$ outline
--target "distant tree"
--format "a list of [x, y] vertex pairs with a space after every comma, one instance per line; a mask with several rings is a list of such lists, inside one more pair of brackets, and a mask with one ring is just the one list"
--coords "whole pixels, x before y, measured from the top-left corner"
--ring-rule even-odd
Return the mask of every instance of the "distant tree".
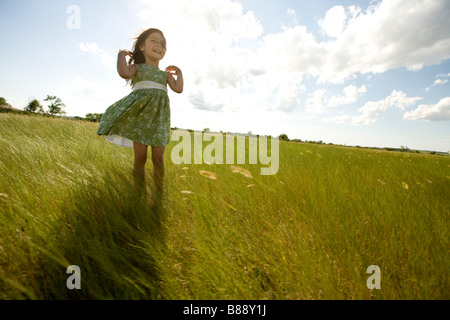
[[95, 122], [100, 122], [100, 120], [103, 115], [103, 113], [99, 114], [101, 113], [88, 113], [87, 115], [86, 113], [86, 118], [88, 121]]
[[35, 99], [29, 103], [24, 109], [26, 111], [33, 112], [44, 113], [43, 108], [43, 107], [38, 100]]
[[287, 135], [285, 134], [280, 134], [279, 139], [283, 141], [290, 141]]
[[0, 105], [3, 105], [10, 106], [10, 105], [6, 100], [4, 97], [0, 97]]
[[51, 103], [50, 104], [48, 107], [48, 113], [53, 116], [58, 114], [62, 115], [67, 113], [61, 108], [65, 107], [65, 105], [66, 104], [62, 103], [61, 99], [55, 96], [53, 96], [47, 95], [47, 98], [43, 100]]

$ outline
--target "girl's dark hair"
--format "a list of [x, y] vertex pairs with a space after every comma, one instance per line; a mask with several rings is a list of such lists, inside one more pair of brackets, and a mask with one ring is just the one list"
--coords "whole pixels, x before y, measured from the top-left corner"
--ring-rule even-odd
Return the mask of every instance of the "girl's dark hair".
[[151, 28], [144, 31], [137, 37], [132, 50], [132, 56], [128, 63], [130, 66], [133, 62], [136, 64], [140, 64], [145, 63], [145, 58], [142, 51], [140, 49], [141, 46], [144, 45], [146, 39], [152, 34], [156, 32], [160, 33], [162, 36], [164, 41], [163, 45], [165, 50], [166, 48], [166, 40], [163, 33], [159, 29]]
[[[136, 64], [141, 64], [145, 63], [145, 58], [143, 53], [140, 49], [140, 47], [144, 45], [146, 39], [152, 34], [156, 32], [160, 33], [162, 35], [163, 39], [163, 46], [165, 50], [166, 48], [166, 40], [164, 36], [163, 32], [158, 29], [152, 28], [151, 28], [144, 31], [136, 38], [135, 39], [131, 53], [131, 57], [128, 62], [128, 65], [130, 65], [134, 62]], [[131, 79], [127, 79], [126, 83], [132, 86], [133, 84]]]

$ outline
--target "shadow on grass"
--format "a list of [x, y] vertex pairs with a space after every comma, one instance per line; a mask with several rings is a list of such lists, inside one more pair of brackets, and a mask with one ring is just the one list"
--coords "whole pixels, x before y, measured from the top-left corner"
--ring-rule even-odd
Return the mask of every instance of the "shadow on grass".
[[62, 215], [58, 232], [55, 236], [54, 252], [65, 261], [80, 268], [81, 289], [68, 289], [66, 283], [71, 274], [66, 273], [66, 267], [59, 263], [57, 267], [42, 265], [43, 270], [52, 270], [57, 276], [51, 279], [47, 274], [41, 279], [45, 298], [54, 299], [159, 299], [160, 283], [158, 275], [158, 264], [165, 250], [166, 229], [165, 231], [166, 211], [160, 206], [156, 206], [152, 203], [151, 194], [138, 193], [134, 187], [132, 177], [117, 173], [111, 173], [103, 177], [96, 177], [96, 181], [84, 187], [73, 190]]

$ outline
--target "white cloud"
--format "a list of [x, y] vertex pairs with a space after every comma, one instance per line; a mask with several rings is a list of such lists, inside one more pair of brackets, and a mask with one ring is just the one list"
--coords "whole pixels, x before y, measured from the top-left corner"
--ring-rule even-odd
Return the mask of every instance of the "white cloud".
[[[168, 40], [168, 49], [166, 57], [161, 63], [178, 65], [185, 75], [185, 91], [191, 104], [197, 109], [218, 111], [223, 109], [232, 100], [230, 96], [232, 91], [235, 95], [246, 85], [247, 70], [246, 65], [249, 60], [250, 50], [244, 45], [239, 44], [240, 41], [256, 40], [263, 32], [262, 26], [251, 11], [244, 12], [241, 4], [228, 0], [170, 0], [157, 2], [148, 0], [140, 0], [143, 6], [138, 15], [144, 28], [148, 28], [148, 21], [152, 22], [152, 27], [156, 27], [162, 30]], [[224, 98], [221, 102], [218, 98]]]
[[421, 97], [412, 97], [408, 98], [405, 92], [399, 91], [394, 90], [391, 95], [384, 99], [376, 102], [369, 101], [361, 108], [357, 110], [363, 114], [352, 118], [353, 124], [358, 124], [367, 125], [375, 122], [381, 118], [383, 113], [390, 107], [396, 107], [403, 110], [408, 106], [414, 105], [418, 101], [422, 99]]
[[306, 109], [308, 113], [322, 113], [323, 111], [326, 107], [326, 95], [327, 91], [323, 89], [318, 89], [313, 93], [308, 95], [307, 104], [307, 109]]
[[343, 89], [343, 95], [336, 95], [329, 98], [327, 96], [327, 91], [323, 89], [317, 89], [314, 93], [310, 94], [307, 100], [307, 113], [321, 113], [327, 108], [338, 107], [357, 102], [359, 97], [360, 97], [367, 92], [366, 86], [364, 84], [359, 88], [353, 85], [349, 85]]
[[399, 91], [394, 90], [389, 96], [384, 99], [377, 101], [371, 101], [367, 102], [364, 106], [359, 109], [360, 115], [356, 116], [341, 115], [337, 117], [323, 119], [327, 122], [340, 123], [348, 123], [356, 125], [368, 125], [373, 123], [382, 118], [384, 113], [390, 108], [395, 107], [403, 110], [407, 107], [415, 104], [423, 98], [419, 97], [407, 97], [406, 93]]
[[302, 104], [299, 97], [302, 93], [306, 91], [306, 87], [301, 84], [302, 80], [301, 78], [289, 77], [289, 75], [284, 75], [284, 77], [280, 77], [277, 87], [273, 95], [276, 102], [269, 104], [268, 110], [278, 110], [286, 112], [291, 112]]
[[296, 11], [294, 9], [288, 8], [287, 11], [287, 13], [290, 17], [293, 24], [296, 25], [298, 24], [297, 16], [296, 15]]
[[404, 119], [411, 120], [417, 120], [440, 121], [450, 121], [450, 97], [447, 97], [440, 100], [437, 104], [425, 105], [421, 105], [415, 110], [408, 112], [404, 114]]
[[441, 79], [437, 79], [434, 83], [433, 85], [435, 86], [439, 85], [443, 85], [449, 82], [448, 81], [447, 79], [443, 80]]
[[[319, 83], [328, 83], [342, 84], [362, 74], [382, 73], [388, 70], [403, 67], [418, 71], [425, 65], [435, 64], [450, 57], [450, 6], [448, 0], [395, 0], [373, 1], [368, 9], [364, 10], [356, 6], [330, 8], [319, 22], [322, 31], [332, 38], [326, 41], [319, 41], [307, 27], [296, 24], [291, 27], [284, 27], [280, 32], [264, 34], [261, 24], [251, 11], [244, 12], [242, 5], [231, 0], [170, 0], [158, 2], [147, 0], [140, 0], [142, 7], [138, 14], [142, 28], [157, 27], [163, 31], [168, 41], [168, 51], [163, 63], [179, 65], [185, 74], [185, 92], [193, 106], [200, 109], [221, 110], [234, 100], [228, 97], [227, 102], [219, 102], [216, 97], [227, 97], [230, 93], [243, 95], [253, 91], [255, 101], [266, 101], [261, 103], [269, 108], [290, 112], [300, 105], [300, 95], [306, 90], [301, 80], [306, 76], [316, 77]], [[348, 86], [343, 94], [328, 97], [326, 92], [318, 91], [308, 96], [306, 107], [307, 112], [322, 112], [325, 108], [353, 103], [366, 91], [362, 87]], [[296, 19], [295, 9], [287, 9], [288, 18]], [[199, 95], [208, 90], [212, 93]], [[99, 54], [96, 47], [91, 50]]]
[[330, 118], [323, 118], [324, 122], [339, 124], [347, 124], [352, 122], [352, 117], [348, 115], [340, 115], [342, 116], [338, 116]]
[[411, 70], [420, 70], [423, 66], [438, 63], [450, 57], [450, 3], [446, 0], [418, 0], [414, 1], [398, 0], [386, 0], [371, 6], [369, 10], [363, 11], [359, 7], [351, 6], [345, 10], [340, 6], [333, 7], [326, 13], [325, 18], [318, 21], [323, 31], [335, 38], [329, 41], [320, 42], [303, 26], [295, 26], [274, 34], [267, 34], [262, 40], [262, 45], [258, 53], [260, 59], [269, 64], [268, 69], [283, 69], [311, 75], [318, 78], [318, 82], [342, 83], [358, 74], [381, 73], [391, 69], [406, 67]]
[[80, 49], [81, 51], [90, 53], [95, 54], [101, 54], [102, 52], [102, 50], [98, 47], [97, 43], [93, 42], [95, 43], [89, 43], [83, 44], [85, 43], [80, 43]]
[[[206, 100], [205, 97], [205, 91], [203, 91], [197, 90], [199, 91], [194, 91], [189, 93], [189, 100], [197, 109], [211, 111], [219, 111], [223, 109], [224, 105], [223, 101], [211, 102], [211, 100]], [[209, 101], [209, 103], [206, 102]]]
[[90, 53], [99, 57], [103, 65], [107, 68], [111, 70], [115, 68], [115, 61], [113, 57], [107, 52], [99, 47], [96, 42], [92, 42], [90, 43], [80, 43], [80, 47], [79, 47], [82, 52], [85, 52]]
[[324, 44], [318, 43], [314, 35], [308, 31], [305, 26], [296, 26], [292, 28], [288, 28], [281, 32], [272, 34], [265, 35], [262, 40], [261, 45], [251, 61], [249, 61], [251, 69], [262, 70], [266, 72], [271, 72], [277, 70], [288, 72], [297, 72], [299, 75], [310, 74], [317, 77], [322, 71], [324, 60], [327, 54]]
[[[382, 73], [388, 70], [401, 67], [406, 67], [411, 70], [419, 70], [425, 65], [437, 63], [450, 57], [450, 21], [448, 17], [450, 13], [450, 3], [445, 0], [418, 0], [414, 1], [396, 0], [385, 0], [366, 12], [358, 14], [358, 16], [348, 23], [341, 36], [334, 42], [330, 44], [330, 60], [328, 68], [330, 72], [322, 79], [334, 81], [347, 78], [350, 74], [361, 73]], [[335, 78], [330, 75], [336, 72], [339, 76]]]
[[441, 78], [446, 78], [450, 77], [450, 73], [448, 74], [440, 74], [436, 75], [436, 78], [438, 78], [432, 85], [426, 88], [426, 92], [430, 91], [432, 86], [444, 85], [444, 84], [448, 83], [448, 79], [443, 79]]
[[222, 88], [218, 87], [216, 81], [208, 80], [210, 81], [203, 81], [199, 88], [194, 88], [187, 93], [188, 100], [194, 108], [207, 111], [234, 111], [238, 103], [236, 100], [239, 96], [239, 89], [232, 87]]
[[103, 113], [109, 105], [129, 94], [131, 90], [122, 79], [115, 79], [113, 83], [97, 83], [89, 81], [80, 76], [74, 76], [71, 80], [62, 84], [60, 88], [56, 91], [56, 95], [63, 101], [66, 106], [66, 111], [69, 116], [74, 115], [84, 115], [88, 113]]
[[318, 23], [321, 27], [324, 33], [331, 37], [335, 38], [341, 35], [345, 27], [347, 19], [347, 15], [343, 6], [335, 6], [328, 10], [324, 18], [318, 21]]
[[364, 85], [363, 85], [359, 88], [353, 85], [351, 85], [346, 87], [343, 91], [344, 95], [335, 96], [331, 97], [328, 101], [328, 106], [331, 107], [336, 107], [345, 105], [356, 102], [360, 96], [367, 92], [366, 86]]

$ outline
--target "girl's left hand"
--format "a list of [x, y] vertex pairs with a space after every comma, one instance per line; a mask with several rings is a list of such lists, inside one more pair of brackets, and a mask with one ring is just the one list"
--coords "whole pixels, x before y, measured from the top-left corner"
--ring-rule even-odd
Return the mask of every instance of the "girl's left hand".
[[174, 92], [178, 93], [182, 93], [183, 91], [184, 84], [183, 75], [181, 71], [178, 67], [172, 65], [165, 68], [168, 73], [167, 81], [170, 87]]
[[171, 74], [177, 76], [181, 75], [182, 74], [181, 70], [177, 67], [173, 65], [166, 67], [166, 71], [167, 71]]

